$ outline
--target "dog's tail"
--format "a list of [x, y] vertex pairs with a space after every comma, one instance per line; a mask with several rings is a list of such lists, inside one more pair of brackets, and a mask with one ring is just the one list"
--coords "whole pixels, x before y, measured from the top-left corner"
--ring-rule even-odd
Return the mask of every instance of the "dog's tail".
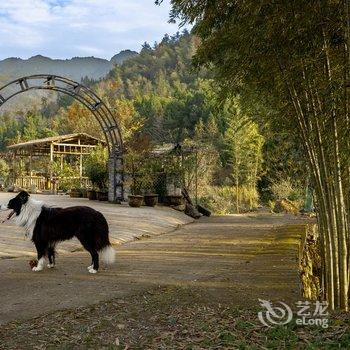
[[100, 256], [102, 261], [106, 264], [112, 264], [115, 262], [115, 258], [116, 252], [114, 248], [109, 244], [103, 248], [98, 252]]

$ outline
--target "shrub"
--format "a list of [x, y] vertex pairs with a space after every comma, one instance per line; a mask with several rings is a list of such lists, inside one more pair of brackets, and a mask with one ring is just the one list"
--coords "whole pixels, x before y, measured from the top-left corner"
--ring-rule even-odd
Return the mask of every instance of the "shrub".
[[7, 181], [9, 174], [9, 170], [10, 170], [8, 165], [6, 161], [2, 159], [0, 159], [0, 180], [3, 184], [4, 183]]
[[[206, 194], [199, 199], [199, 203], [204, 206], [210, 210], [215, 214], [220, 215], [225, 215], [230, 214], [237, 213], [237, 192], [235, 186], [213, 186], [207, 188]], [[256, 189], [244, 186], [239, 188], [239, 212], [245, 212], [257, 209], [259, 198], [258, 193]]]
[[271, 191], [275, 200], [287, 199], [293, 202], [296, 206], [300, 207], [301, 206], [304, 199], [304, 195], [303, 191], [302, 186], [296, 183], [293, 183], [290, 178], [286, 178], [275, 182], [274, 181], [270, 187]]
[[80, 186], [79, 173], [78, 169], [73, 165], [65, 163], [65, 162], [61, 165], [61, 161], [57, 161], [50, 163], [49, 168], [49, 169], [55, 177], [58, 177], [58, 186], [60, 190], [67, 191]]
[[85, 164], [85, 170], [86, 174], [89, 178], [93, 185], [95, 187], [101, 190], [107, 189], [108, 177], [108, 169], [107, 165], [108, 159], [108, 153], [106, 149], [101, 145], [97, 146], [87, 158]]

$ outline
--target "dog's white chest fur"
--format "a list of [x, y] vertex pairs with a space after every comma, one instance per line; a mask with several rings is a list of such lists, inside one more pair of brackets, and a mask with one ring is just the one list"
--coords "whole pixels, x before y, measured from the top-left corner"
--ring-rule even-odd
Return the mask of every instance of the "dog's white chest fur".
[[33, 231], [37, 220], [42, 210], [42, 208], [44, 204], [42, 201], [38, 201], [31, 198], [29, 198], [26, 204], [22, 205], [21, 211], [19, 215], [17, 216], [15, 220], [17, 225], [20, 226], [24, 227], [26, 231], [26, 237], [30, 238], [31, 239], [33, 235]]

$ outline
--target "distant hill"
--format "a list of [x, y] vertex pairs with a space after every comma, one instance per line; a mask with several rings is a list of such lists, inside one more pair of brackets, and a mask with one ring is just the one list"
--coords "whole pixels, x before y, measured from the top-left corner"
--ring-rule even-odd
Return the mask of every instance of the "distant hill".
[[[76, 57], [64, 60], [58, 59], [53, 59], [39, 55], [27, 59], [15, 58], [8, 58], [0, 61], [0, 87], [9, 82], [17, 78], [37, 74], [51, 74], [66, 77], [79, 82], [86, 77], [92, 80], [98, 80], [105, 77], [113, 68], [115, 64], [120, 65], [126, 60], [135, 56], [139, 53], [129, 50], [124, 50], [112, 57], [110, 61], [105, 59], [90, 57]], [[41, 97], [47, 95], [45, 92], [33, 91], [16, 97], [7, 103], [1, 108], [0, 113], [7, 111], [13, 111], [17, 109], [21, 109], [25, 110], [41, 104]]]
[[2, 82], [14, 79], [23, 76], [42, 73], [60, 75], [78, 81], [85, 77], [96, 80], [105, 77], [115, 64], [122, 64], [127, 59], [135, 56], [138, 53], [130, 50], [124, 50], [112, 57], [110, 61], [104, 59], [92, 57], [75, 57], [71, 59], [62, 60], [58, 59], [53, 59], [39, 55], [30, 58], [26, 60], [18, 58], [10, 58], [0, 61], [0, 81]]
[[128, 50], [124, 50], [122, 51], [111, 58], [111, 62], [114, 64], [116, 64], [121, 65], [125, 60], [129, 59], [138, 55], [138, 53], [134, 51]]

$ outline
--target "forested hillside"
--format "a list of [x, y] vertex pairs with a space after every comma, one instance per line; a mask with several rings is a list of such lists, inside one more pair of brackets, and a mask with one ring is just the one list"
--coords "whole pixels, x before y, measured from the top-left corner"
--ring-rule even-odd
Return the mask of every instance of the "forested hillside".
[[[120, 65], [126, 60], [137, 55], [137, 52], [129, 50], [124, 50], [115, 55], [109, 60], [92, 57], [75, 57], [71, 59], [62, 60], [58, 59], [53, 59], [39, 55], [30, 58], [26, 60], [18, 58], [8, 58], [0, 61], [0, 86], [20, 77], [38, 74], [51, 74], [63, 76], [79, 82], [83, 79], [89, 79], [98, 80], [105, 77], [116, 64]], [[4, 105], [2, 109], [13, 111], [14, 110], [24, 108], [21, 106], [34, 105], [40, 105], [40, 99], [44, 94], [37, 91], [16, 97], [9, 103]]]
[[[294, 139], [274, 132], [275, 126], [266, 123], [264, 116], [272, 112], [255, 105], [250, 109], [242, 109], [239, 95], [224, 102], [219, 98], [220, 90], [211, 78], [210, 73], [204, 69], [196, 70], [192, 65], [192, 58], [199, 43], [197, 38], [186, 32], [170, 37], [166, 35], [161, 42], [152, 47], [145, 42], [139, 55], [128, 60], [112, 69], [106, 78], [101, 81], [86, 80], [85, 83], [92, 87], [117, 115], [127, 144], [136, 134], [149, 139], [153, 146], [168, 143], [196, 144], [201, 150], [201, 196], [204, 202], [216, 212], [225, 213], [255, 208], [258, 203], [257, 183], [259, 183], [261, 196], [267, 200], [280, 195], [278, 185], [286, 170], [291, 175], [298, 171], [299, 153]], [[41, 108], [24, 113], [7, 114], [2, 116], [0, 134], [0, 147], [4, 150], [7, 144], [51, 135], [56, 133], [87, 132], [96, 136], [104, 137], [98, 125], [89, 112], [80, 105], [61, 95], [57, 101], [43, 99]], [[297, 180], [291, 181], [287, 176], [288, 191], [282, 195], [298, 197], [299, 185]], [[269, 150], [268, 160], [264, 155]]]

